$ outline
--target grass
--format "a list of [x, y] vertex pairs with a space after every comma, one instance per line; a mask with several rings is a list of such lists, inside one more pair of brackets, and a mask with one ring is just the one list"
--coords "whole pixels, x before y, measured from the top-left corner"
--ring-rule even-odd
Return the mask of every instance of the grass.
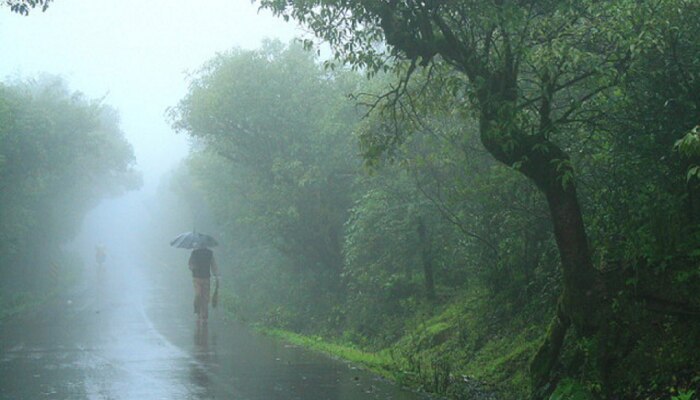
[[389, 379], [396, 380], [396, 369], [393, 361], [389, 355], [385, 352], [369, 352], [358, 349], [350, 345], [338, 344], [327, 341], [320, 337], [307, 336], [284, 330], [258, 327], [258, 331], [269, 336], [275, 337], [291, 344], [317, 351], [364, 367], [371, 371]]
[[343, 342], [341, 338], [304, 335], [286, 330], [263, 327], [256, 328], [262, 333], [292, 344], [320, 352], [361, 366], [386, 378], [414, 388], [438, 393], [454, 398], [461, 398], [459, 386], [463, 376], [482, 383], [484, 390], [496, 392], [503, 398], [526, 398], [530, 389], [528, 370], [530, 360], [540, 345], [546, 327], [531, 322], [524, 317], [494, 318], [492, 305], [483, 293], [471, 292], [435, 311], [433, 315], [417, 315], [403, 337], [392, 345], [375, 352], [362, 349], [358, 344]]
[[[528, 371], [530, 361], [539, 347], [547, 328], [533, 322], [526, 317], [506, 313], [509, 317], [498, 317], [494, 315], [494, 308], [487, 295], [482, 292], [474, 291], [457, 299], [431, 318], [421, 322], [401, 340], [394, 347], [397, 352], [403, 355], [404, 368], [418, 372], [420, 385], [429, 388], [445, 368], [451, 373], [450, 385], [459, 384], [459, 377], [464, 376], [481, 383], [485, 391], [494, 391], [504, 398], [525, 398], [529, 396], [530, 386]], [[458, 387], [443, 387], [445, 394], [460, 393]], [[460, 398], [460, 394], [453, 394], [453, 398]]]
[[491, 386], [499, 387], [500, 391], [509, 398], [526, 398], [530, 390], [530, 385], [528, 371], [530, 362], [541, 342], [541, 336], [532, 336], [525, 333], [519, 334], [507, 334], [488, 342], [480, 349], [465, 363], [464, 368], [465, 374], [487, 383]]

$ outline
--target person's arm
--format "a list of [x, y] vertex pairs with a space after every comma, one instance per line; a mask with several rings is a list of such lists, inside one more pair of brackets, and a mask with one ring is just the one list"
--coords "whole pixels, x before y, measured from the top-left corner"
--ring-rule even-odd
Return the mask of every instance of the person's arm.
[[193, 253], [192, 253], [189, 259], [188, 264], [190, 270], [193, 271], [194, 267], [193, 258]]
[[217, 280], [219, 277], [219, 273], [218, 266], [215, 259], [213, 255], [212, 254], [211, 265], [211, 269], [213, 274], [216, 278]]

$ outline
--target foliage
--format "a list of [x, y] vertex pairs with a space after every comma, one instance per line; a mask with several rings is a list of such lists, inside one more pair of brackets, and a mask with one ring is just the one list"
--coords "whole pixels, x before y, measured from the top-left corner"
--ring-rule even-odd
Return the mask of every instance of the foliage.
[[[538, 398], [584, 396], [631, 398], [675, 385], [674, 375], [687, 384], [698, 356], [678, 351], [698, 339], [698, 227], [697, 182], [686, 177], [699, 162], [691, 150], [698, 109], [697, 4], [688, 1], [442, 2], [376, 2], [357, 0], [269, 0], [260, 3], [284, 17], [298, 20], [332, 47], [336, 61], [325, 61], [325, 72], [297, 47], [269, 43], [259, 52], [235, 51], [214, 60], [195, 78], [190, 93], [173, 112], [174, 125], [197, 139], [202, 150], [189, 161], [198, 187], [236, 251], [234, 271], [240, 275], [229, 307], [251, 320], [380, 352], [389, 350], [400, 379], [429, 390], [466, 397], [462, 383], [475, 379], [498, 388], [506, 396], [523, 397], [529, 390]], [[366, 83], [336, 65], [337, 60], [371, 77]], [[354, 155], [353, 138], [358, 140], [366, 168], [362, 172]], [[341, 96], [349, 92], [365, 118]], [[343, 180], [330, 179], [329, 171], [342, 171]], [[535, 358], [529, 381], [527, 364]]]
[[[480, 141], [492, 156], [504, 164], [515, 168], [534, 183], [547, 200], [559, 253], [562, 275], [561, 316], [566, 322], [559, 326], [565, 332], [569, 325], [592, 334], [598, 331], [604, 317], [597, 311], [603, 296], [593, 267], [569, 154], [557, 140], [560, 132], [568, 130], [599, 110], [587, 107], [600, 95], [614, 86], [634, 53], [635, 39], [629, 40], [629, 32], [645, 32], [645, 17], [654, 11], [624, 1], [607, 3], [591, 2], [532, 4], [509, 2], [430, 3], [416, 2], [316, 1], [262, 1], [261, 3], [279, 14], [299, 20], [336, 49], [336, 57], [356, 67], [368, 68], [371, 74], [388, 67], [386, 55], [398, 60], [394, 69], [399, 77], [397, 86], [375, 103], [390, 115], [409, 115], [414, 111], [421, 118], [421, 107], [413, 107], [409, 83], [417, 68], [438, 67], [427, 71], [439, 75], [438, 81], [448, 81], [454, 107], [469, 105], [478, 121]], [[388, 145], [399, 145], [416, 130], [404, 130], [401, 118], [393, 117], [395, 135]], [[541, 353], [552, 359], [545, 365], [553, 366], [563, 343], [558, 341], [544, 341]], [[539, 372], [533, 376], [539, 386], [545, 386], [550, 378], [550, 367], [534, 369]], [[383, 39], [389, 45], [384, 53], [375, 43]], [[402, 98], [410, 105], [406, 112]], [[618, 17], [623, 15], [627, 18], [623, 24]], [[595, 22], [596, 29], [589, 28]]]
[[301, 335], [291, 332], [262, 328], [262, 331], [294, 344], [320, 351], [364, 367], [408, 386], [445, 395], [449, 398], [473, 398], [484, 399], [507, 398], [521, 398], [527, 396], [527, 381], [524, 368], [537, 347], [541, 335], [534, 326], [523, 330], [524, 320], [516, 321], [496, 320], [489, 314], [493, 311], [484, 292], [474, 291], [454, 302], [428, 320], [414, 321], [414, 325], [408, 326], [403, 337], [381, 350], [367, 351], [366, 347], [337, 337], [323, 337], [312, 335]]
[[[280, 16], [297, 19], [336, 51], [336, 59], [374, 75], [390, 70], [396, 73], [395, 84], [370, 105], [384, 123], [365, 136], [366, 156], [376, 159], [408, 142], [407, 138], [425, 130], [420, 125], [435, 116], [435, 110], [421, 104], [434, 99], [431, 87], [447, 89], [439, 104], [449, 104], [446, 109], [463, 109], [460, 115], [476, 117], [480, 141], [494, 158], [527, 176], [547, 200], [561, 267], [561, 301], [554, 328], [538, 353], [533, 375], [537, 397], [556, 380], [556, 367], [562, 346], [577, 346], [578, 341], [606, 342], [608, 324], [616, 282], [604, 279], [595, 269], [620, 268], [624, 274], [638, 274], [626, 282], [634, 282], [641, 276], [662, 274], [670, 264], [678, 266], [683, 277], [695, 276], [696, 263], [683, 260], [697, 248], [695, 187], [678, 182], [692, 168], [668, 156], [674, 142], [697, 123], [697, 39], [697, 3], [680, 0], [659, 2], [612, 1], [542, 2], [489, 1], [448, 3], [314, 0], [261, 1]], [[687, 296], [673, 301], [658, 293], [661, 283], [648, 287], [644, 293], [622, 290], [627, 297], [652, 297], [668, 306], [672, 303], [684, 310], [691, 302]], [[604, 349], [597, 364], [603, 385], [610, 390]], [[623, 317], [634, 320], [649, 305], [637, 304]], [[683, 278], [684, 293], [691, 292], [696, 280]], [[589, 240], [584, 217], [589, 218], [593, 241]], [[430, 76], [416, 91], [413, 82]], [[565, 335], [571, 325], [579, 336]], [[588, 186], [578, 193], [578, 181]], [[617, 184], [608, 189], [610, 178]]]
[[45, 77], [38, 80], [18, 81], [0, 85], [0, 206], [0, 267], [9, 279], [5, 282], [13, 282], [21, 287], [29, 274], [21, 273], [25, 269], [45, 272], [51, 262], [57, 259], [58, 246], [68, 241], [77, 233], [83, 215], [104, 196], [115, 195], [138, 186], [141, 178], [132, 169], [134, 158], [131, 146], [126, 142], [120, 129], [117, 111], [95, 100], [89, 100], [79, 93], [71, 93], [59, 78]]
[[[173, 127], [192, 136], [196, 150], [172, 181], [195, 221], [208, 220], [228, 249], [222, 256], [232, 282], [222, 295], [224, 307], [242, 319], [289, 331], [270, 331], [291, 341], [365, 363], [410, 385], [457, 398], [480, 397], [491, 389], [508, 398], [576, 399], [669, 397], [689, 400], [697, 390], [700, 355], [692, 351], [700, 339], [700, 150], [698, 119], [700, 108], [700, 5], [694, 0], [632, 1], [481, 1], [261, 0], [260, 4], [286, 19], [296, 19], [331, 47], [334, 59], [321, 63], [298, 44], [265, 43], [258, 51], [233, 50], [214, 58], [193, 76], [188, 95], [169, 113]], [[66, 231], [70, 237], [82, 212], [111, 189], [131, 187], [130, 150], [120, 136], [114, 111], [55, 85], [19, 83], [0, 87], [0, 205], [0, 266], [46, 264], [30, 238], [41, 228], [40, 241], [55, 249]], [[6, 1], [13, 11], [24, 14], [47, 1]]]
[[31, 10], [37, 7], [41, 7], [42, 11], [46, 11], [53, 0], [4, 0], [1, 4], [3, 4], [8, 7], [9, 7], [12, 12], [27, 16]]
[[[700, 156], [700, 125], [698, 125], [682, 138], [677, 141], [674, 146], [681, 154], [683, 157], [691, 159]], [[686, 180], [689, 181], [694, 178], [700, 178], [700, 166], [696, 165], [690, 165], [686, 176]]]
[[577, 381], [566, 380], [561, 382], [557, 388], [552, 394], [549, 399], [552, 400], [591, 400], [595, 398], [581, 385]]
[[689, 390], [685, 391], [685, 390], [678, 393], [678, 394], [671, 397], [671, 400], [692, 400], [693, 396], [696, 392], [693, 390]]
[[376, 373], [389, 378], [395, 377], [391, 369], [391, 360], [386, 354], [365, 352], [350, 345], [345, 345], [328, 342], [319, 337], [306, 336], [297, 334], [293, 332], [276, 329], [268, 329], [262, 328], [258, 331], [268, 335], [279, 338], [292, 344], [312, 349], [363, 366]]
[[[360, 143], [367, 152], [365, 156], [373, 173], [362, 181], [359, 197], [348, 221], [345, 247], [347, 283], [351, 300], [346, 309], [348, 323], [345, 334], [371, 346], [387, 344], [403, 333], [405, 316], [424, 311], [422, 296], [416, 296], [424, 282], [421, 272], [423, 246], [416, 229], [421, 221], [429, 229], [428, 247], [439, 302], [448, 301], [461, 290], [475, 284], [487, 284], [498, 301], [519, 306], [536, 307], [525, 299], [535, 298], [546, 304], [557, 294], [556, 257], [552, 239], [545, 230], [549, 222], [545, 208], [536, 192], [513, 173], [498, 165], [483, 151], [474, 128], [469, 126], [469, 116], [464, 116], [446, 100], [441, 82], [417, 80], [407, 88], [407, 95], [422, 94], [411, 98], [413, 110], [425, 118], [401, 119], [398, 131], [415, 133], [392, 145], [394, 126], [386, 121], [392, 114], [369, 114], [360, 129]], [[371, 106], [373, 99], [380, 98], [388, 77], [377, 76], [356, 98]], [[391, 165], [376, 164], [375, 146], [386, 147], [386, 159]], [[371, 341], [380, 332], [384, 339]]]
[[270, 255], [277, 261], [270, 262], [288, 269], [276, 277], [289, 276], [284, 285], [274, 288], [263, 285], [259, 293], [291, 291], [292, 304], [285, 305], [303, 313], [307, 308], [328, 308], [333, 301], [319, 301], [318, 297], [328, 298], [343, 294], [338, 289], [343, 261], [341, 252], [343, 228], [350, 202], [350, 191], [359, 161], [353, 154], [351, 131], [358, 115], [344, 94], [354, 89], [358, 77], [342, 72], [327, 74], [315, 64], [312, 56], [297, 45], [284, 46], [278, 42], [266, 42], [261, 50], [253, 51], [234, 50], [209, 62], [193, 81], [189, 95], [171, 113], [174, 126], [196, 138], [202, 147], [201, 155], [193, 157], [191, 165], [194, 176], [213, 212], [231, 236], [256, 238], [258, 251], [243, 250], [248, 263], [256, 263], [257, 253]]

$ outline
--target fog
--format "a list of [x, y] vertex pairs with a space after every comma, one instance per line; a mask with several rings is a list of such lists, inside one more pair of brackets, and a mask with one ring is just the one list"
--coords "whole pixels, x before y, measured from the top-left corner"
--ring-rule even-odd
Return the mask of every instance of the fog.
[[[137, 170], [142, 174], [143, 182], [141, 189], [113, 199], [106, 199], [85, 218], [83, 231], [74, 244], [87, 258], [96, 243], [103, 243], [116, 253], [133, 253], [143, 238], [139, 235], [149, 231], [149, 211], [145, 206], [156, 190], [164, 174], [180, 162], [188, 153], [188, 138], [174, 133], [165, 117], [165, 109], [174, 105], [186, 94], [189, 73], [195, 71], [216, 54], [234, 48], [257, 48], [264, 38], [278, 38], [286, 42], [299, 34], [298, 29], [245, 0], [216, 0], [203, 3], [190, 1], [122, 1], [61, 0], [53, 3], [47, 12], [33, 11], [29, 17], [12, 14], [4, 8], [0, 14], [0, 74], [5, 80], [33, 78], [45, 73], [63, 77], [72, 90], [83, 92], [88, 98], [97, 98], [117, 109], [121, 118], [121, 129], [134, 149]], [[182, 228], [189, 228], [196, 223], [191, 215], [182, 217]], [[166, 243], [170, 238], [158, 238]]]
[[[691, 400], [700, 393], [700, 340], [700, 73], [700, 2], [686, 0], [589, 2], [298, 0], [155, 0], [0, 0], [0, 399], [210, 399], [291, 400], [546, 399], [551, 398]], [[11, 10], [37, 4], [25, 17]]]

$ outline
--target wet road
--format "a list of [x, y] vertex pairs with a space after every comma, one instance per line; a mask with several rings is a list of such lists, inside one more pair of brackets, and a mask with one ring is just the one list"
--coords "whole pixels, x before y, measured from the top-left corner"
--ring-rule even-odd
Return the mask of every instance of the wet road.
[[428, 397], [407, 391], [346, 364], [252, 333], [240, 324], [225, 321], [215, 311], [207, 328], [197, 328], [189, 301], [192, 290], [181, 290], [178, 301], [173, 301], [171, 286], [147, 276], [137, 265], [129, 270], [103, 277], [74, 290], [72, 294], [60, 297], [43, 309], [32, 314], [2, 322], [0, 329], [0, 399], [241, 399], [307, 399], [311, 400], [384, 399], [416, 400]]

